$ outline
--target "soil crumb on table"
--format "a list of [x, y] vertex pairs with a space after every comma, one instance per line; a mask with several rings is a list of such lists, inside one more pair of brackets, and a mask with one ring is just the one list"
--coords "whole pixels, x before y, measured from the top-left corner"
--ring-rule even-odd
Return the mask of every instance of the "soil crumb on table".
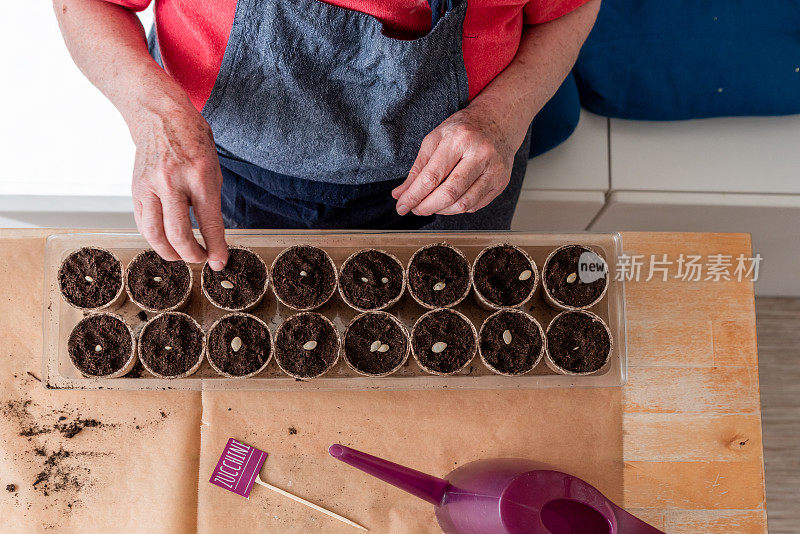
[[70, 491], [78, 491], [83, 488], [84, 484], [80, 479], [77, 473], [86, 468], [75, 468], [67, 465], [64, 460], [72, 455], [70, 452], [64, 449], [60, 449], [51, 453], [44, 462], [43, 468], [36, 478], [32, 485], [45, 496], [49, 496], [52, 493]]
[[57, 429], [67, 438], [72, 438], [79, 433], [85, 428], [98, 427], [102, 426], [101, 422], [95, 419], [82, 419], [80, 418], [65, 424], [61, 424], [57, 425]]
[[[70, 420], [61, 410], [50, 409], [47, 414], [34, 416], [29, 409], [32, 404], [31, 400], [20, 401], [13, 400], [7, 402], [0, 410], [5, 417], [16, 421], [19, 428], [18, 435], [30, 439], [36, 436], [58, 432], [68, 439], [75, 436], [86, 428], [114, 427], [116, 424], [107, 424], [93, 418], [85, 418], [76, 416]], [[38, 455], [43, 455], [44, 448], [37, 448], [33, 451]], [[49, 424], [43, 422], [50, 417], [53, 422]]]

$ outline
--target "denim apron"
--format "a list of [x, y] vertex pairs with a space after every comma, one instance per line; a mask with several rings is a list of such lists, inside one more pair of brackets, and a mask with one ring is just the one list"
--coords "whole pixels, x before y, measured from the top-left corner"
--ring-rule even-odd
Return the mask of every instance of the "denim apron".
[[[398, 40], [382, 34], [383, 24], [372, 16], [316, 0], [239, 0], [225, 54], [214, 86], [202, 112], [214, 133], [223, 173], [222, 206], [226, 226], [237, 228], [399, 228], [454, 229], [509, 228], [524, 173], [525, 161], [516, 161], [511, 186], [492, 204], [474, 214], [445, 217], [397, 216], [390, 191], [404, 181], [425, 136], [444, 120], [468, 104], [468, 85], [462, 50], [463, 26], [467, 0], [431, 0], [432, 30], [416, 40]], [[157, 55], [157, 47], [152, 40], [151, 52]], [[527, 139], [517, 156], [527, 150]]]

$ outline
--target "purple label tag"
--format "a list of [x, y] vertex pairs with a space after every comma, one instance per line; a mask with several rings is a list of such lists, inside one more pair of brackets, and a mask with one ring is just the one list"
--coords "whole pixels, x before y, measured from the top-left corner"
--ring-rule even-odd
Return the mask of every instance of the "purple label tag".
[[268, 456], [265, 452], [230, 438], [227, 443], [210, 479], [211, 483], [237, 494], [248, 498], [256, 477]]

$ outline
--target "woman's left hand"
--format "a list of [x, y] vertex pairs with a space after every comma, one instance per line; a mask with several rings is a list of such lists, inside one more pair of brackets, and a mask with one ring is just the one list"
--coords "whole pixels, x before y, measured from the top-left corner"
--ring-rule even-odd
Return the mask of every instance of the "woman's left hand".
[[505, 189], [509, 182], [515, 153], [518, 148], [500, 124], [487, 113], [470, 106], [451, 116], [425, 137], [421, 145], [420, 150], [405, 182], [391, 192], [397, 203], [397, 212], [402, 215], [412, 212], [420, 217], [435, 214], [448, 215], [474, 212], [486, 206]]

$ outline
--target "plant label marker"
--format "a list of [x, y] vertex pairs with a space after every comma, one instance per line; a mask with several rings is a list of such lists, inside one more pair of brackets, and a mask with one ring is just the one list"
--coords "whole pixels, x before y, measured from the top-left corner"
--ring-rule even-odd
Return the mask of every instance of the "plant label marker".
[[267, 453], [256, 448], [238, 441], [230, 437], [227, 443], [209, 481], [211, 483], [248, 499], [254, 484], [258, 484], [304, 505], [361, 530], [368, 531], [368, 529], [342, 516], [261, 480], [259, 473], [267, 457]]
[[265, 452], [230, 438], [227, 443], [210, 479], [211, 483], [244, 497], [248, 498], [257, 476], [267, 457]]

